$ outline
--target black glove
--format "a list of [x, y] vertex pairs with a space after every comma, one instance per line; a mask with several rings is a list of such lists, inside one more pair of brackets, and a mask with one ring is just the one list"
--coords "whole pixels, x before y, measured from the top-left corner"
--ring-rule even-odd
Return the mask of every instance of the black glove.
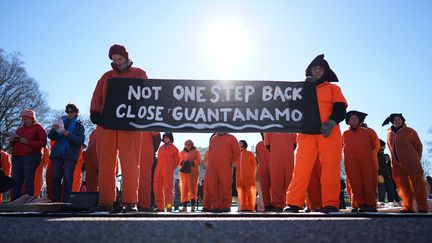
[[305, 82], [314, 83], [318, 82], [317, 81], [317, 79], [315, 77], [309, 76], [305, 79]]
[[328, 120], [323, 124], [322, 124], [321, 128], [321, 132], [324, 137], [328, 137], [330, 135], [331, 131], [336, 124], [337, 124], [334, 120], [330, 119]]
[[90, 117], [91, 120], [93, 124], [100, 125], [104, 124], [103, 123], [103, 118], [101, 114], [96, 112], [91, 112]]

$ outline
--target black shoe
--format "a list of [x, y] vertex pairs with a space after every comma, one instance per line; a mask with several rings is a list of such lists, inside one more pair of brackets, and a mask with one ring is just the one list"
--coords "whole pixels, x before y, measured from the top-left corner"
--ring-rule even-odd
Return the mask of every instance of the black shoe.
[[148, 208], [142, 208], [138, 207], [138, 212], [152, 212], [152, 209]]
[[95, 212], [107, 212], [112, 213], [114, 209], [112, 205], [111, 206], [107, 205], [99, 205], [95, 210]]
[[423, 213], [427, 214], [429, 212], [426, 210], [427, 211], [423, 210], [418, 210], [418, 213]]
[[290, 213], [299, 213], [300, 208], [296, 206], [288, 205], [287, 207], [283, 208], [283, 212]]
[[312, 212], [323, 212], [323, 209], [322, 208], [319, 208], [312, 210]]
[[284, 208], [280, 207], [274, 207], [272, 211], [275, 212], [283, 212], [284, 210]]
[[202, 211], [200, 212], [212, 212], [212, 210], [206, 208], [202, 208]]
[[363, 204], [364, 205], [360, 205], [360, 207], [358, 211], [359, 212], [378, 212], [376, 208], [371, 205], [367, 205]]
[[265, 210], [263, 211], [273, 211], [274, 207], [272, 206], [265, 206]]
[[339, 212], [339, 208], [332, 206], [325, 206], [322, 212], [325, 213], [334, 213]]
[[412, 210], [403, 209], [399, 211], [401, 212], [399, 213], [408, 213], [406, 214], [411, 213], [416, 213]]
[[127, 213], [138, 212], [138, 208], [137, 208], [136, 204], [124, 204], [123, 209], [123, 213]]
[[222, 208], [224, 209], [220, 209], [219, 212], [222, 213], [226, 213], [231, 212], [231, 208]]
[[359, 209], [357, 208], [353, 208], [352, 207], [351, 212], [355, 213], [359, 212]]

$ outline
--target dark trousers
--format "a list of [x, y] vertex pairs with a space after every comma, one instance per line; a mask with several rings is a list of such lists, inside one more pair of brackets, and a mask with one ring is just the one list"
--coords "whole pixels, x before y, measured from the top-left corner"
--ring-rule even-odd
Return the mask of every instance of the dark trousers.
[[385, 202], [385, 198], [387, 194], [387, 201], [390, 202], [394, 202], [395, 200], [394, 193], [395, 189], [394, 188], [392, 179], [389, 177], [384, 179], [384, 183], [378, 183], [378, 201], [381, 202]]
[[174, 179], [175, 184], [174, 185], [175, 192], [174, 195], [174, 210], [178, 210], [180, 205], [181, 205], [180, 198], [181, 198], [180, 185], [179, 181], [181, 181], [178, 179]]
[[39, 165], [41, 161], [41, 155], [35, 154], [25, 156], [16, 156], [12, 158], [12, 169], [13, 191], [13, 196], [12, 201], [20, 197], [22, 187], [24, 181], [25, 183], [25, 190], [28, 195], [33, 196], [34, 194], [34, 176], [36, 169]]
[[61, 201], [62, 181], [63, 178], [64, 192], [63, 201], [66, 202], [72, 190], [73, 178], [76, 162], [71, 160], [66, 159], [54, 158], [53, 161], [53, 193], [54, 201], [58, 202]]

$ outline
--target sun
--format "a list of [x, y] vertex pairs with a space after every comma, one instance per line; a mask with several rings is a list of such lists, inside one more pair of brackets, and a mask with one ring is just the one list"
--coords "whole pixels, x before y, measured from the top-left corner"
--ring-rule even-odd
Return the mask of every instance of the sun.
[[205, 48], [210, 60], [218, 66], [224, 71], [231, 71], [243, 62], [246, 61], [250, 53], [250, 42], [251, 40], [245, 27], [238, 22], [230, 20], [219, 20], [207, 25], [205, 37]]

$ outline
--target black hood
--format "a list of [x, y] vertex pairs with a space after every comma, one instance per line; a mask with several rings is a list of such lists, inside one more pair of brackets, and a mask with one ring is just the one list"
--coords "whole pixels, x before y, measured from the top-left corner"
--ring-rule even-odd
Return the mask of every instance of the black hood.
[[324, 58], [324, 54], [320, 54], [322, 55], [319, 55], [310, 63], [305, 72], [306, 76], [307, 77], [313, 76], [312, 75], [311, 70], [312, 67], [319, 66], [323, 67], [325, 71], [324, 72], [323, 76], [318, 80], [318, 83], [321, 83], [325, 81], [333, 82], [337, 82], [339, 81], [336, 74], [332, 71], [328, 63]]
[[347, 125], [349, 125], [349, 121], [351, 116], [354, 115], [355, 115], [359, 118], [360, 124], [364, 122], [365, 119], [368, 114], [358, 111], [354, 110], [347, 112], [346, 115], [345, 121]]
[[401, 117], [403, 124], [405, 124], [405, 119], [402, 114], [403, 113], [392, 113], [391, 115], [386, 118], [382, 124], [382, 126], [384, 126], [390, 123], [393, 123], [393, 119], [398, 116]]

